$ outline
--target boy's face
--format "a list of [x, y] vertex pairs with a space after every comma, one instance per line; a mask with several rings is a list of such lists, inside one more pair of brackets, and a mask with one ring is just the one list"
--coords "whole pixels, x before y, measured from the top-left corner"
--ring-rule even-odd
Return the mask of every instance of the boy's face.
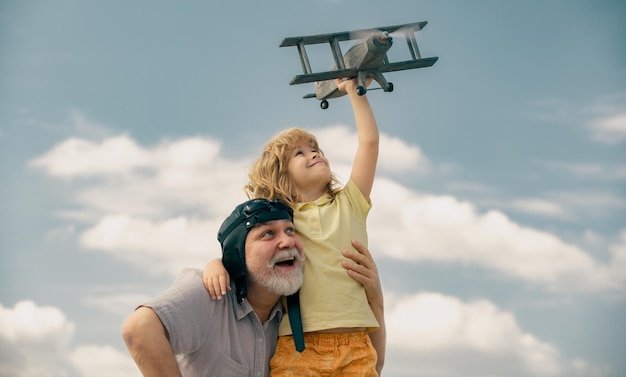
[[278, 296], [293, 294], [299, 289], [303, 281], [304, 254], [302, 242], [296, 234], [293, 223], [288, 220], [275, 220], [260, 224], [251, 229], [246, 237], [245, 255], [249, 278], [249, 290], [263, 288]]
[[289, 161], [287, 170], [289, 175], [296, 187], [299, 193], [307, 191], [313, 188], [323, 189], [331, 179], [331, 172], [328, 160], [317, 148], [308, 144], [302, 143], [295, 147], [292, 151], [291, 157]]

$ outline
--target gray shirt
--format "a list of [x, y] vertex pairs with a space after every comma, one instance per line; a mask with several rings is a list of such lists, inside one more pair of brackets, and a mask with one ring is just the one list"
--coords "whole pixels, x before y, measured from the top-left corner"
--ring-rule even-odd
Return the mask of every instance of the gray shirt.
[[177, 278], [171, 288], [143, 305], [150, 307], [154, 310], [167, 330], [172, 348], [177, 356], [179, 366], [184, 377], [216, 376], [225, 377], [236, 376], [265, 377], [269, 376], [269, 362], [274, 353], [278, 336], [278, 327], [282, 314], [280, 303], [275, 306], [265, 324], [261, 324], [248, 301], [244, 300], [241, 305], [237, 304], [235, 297], [231, 290], [222, 300], [212, 300], [202, 282], [202, 271], [195, 269], [184, 269]]

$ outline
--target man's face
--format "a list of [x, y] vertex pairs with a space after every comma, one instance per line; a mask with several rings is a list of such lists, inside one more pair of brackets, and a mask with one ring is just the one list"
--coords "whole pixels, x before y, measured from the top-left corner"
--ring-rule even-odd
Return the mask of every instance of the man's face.
[[249, 231], [246, 239], [245, 252], [246, 263], [248, 271], [250, 287], [257, 286], [262, 287], [277, 295], [289, 295], [295, 293], [303, 283], [303, 273], [304, 255], [302, 242], [296, 234], [293, 223], [288, 220], [276, 220], [257, 225]]

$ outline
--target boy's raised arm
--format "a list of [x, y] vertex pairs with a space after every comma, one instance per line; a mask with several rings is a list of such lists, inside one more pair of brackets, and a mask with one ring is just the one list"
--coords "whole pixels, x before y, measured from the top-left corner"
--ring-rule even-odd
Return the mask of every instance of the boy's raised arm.
[[346, 92], [351, 102], [354, 114], [357, 132], [358, 144], [352, 167], [351, 175], [351, 179], [357, 186], [366, 199], [369, 200], [374, 179], [379, 149], [379, 133], [374, 115], [366, 95], [360, 96], [357, 93], [356, 88], [358, 84], [356, 79], [347, 80], [343, 81], [338, 78], [337, 85], [339, 89]]

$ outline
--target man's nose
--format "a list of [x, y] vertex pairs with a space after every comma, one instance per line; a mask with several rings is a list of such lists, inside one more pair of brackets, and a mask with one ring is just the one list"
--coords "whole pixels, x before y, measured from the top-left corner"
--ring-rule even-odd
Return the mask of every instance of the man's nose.
[[291, 248], [295, 246], [295, 242], [294, 237], [290, 235], [285, 233], [281, 233], [279, 241], [279, 247], [282, 248], [286, 249]]

